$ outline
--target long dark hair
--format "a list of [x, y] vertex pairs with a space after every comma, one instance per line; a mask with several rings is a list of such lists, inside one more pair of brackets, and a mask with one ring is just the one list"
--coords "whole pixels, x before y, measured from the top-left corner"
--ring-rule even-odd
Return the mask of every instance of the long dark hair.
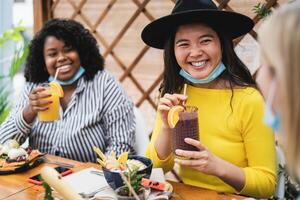
[[86, 80], [92, 80], [97, 72], [104, 69], [104, 60], [99, 51], [99, 47], [96, 40], [88, 30], [83, 27], [80, 23], [73, 20], [67, 19], [52, 19], [46, 23], [43, 27], [34, 37], [30, 44], [29, 49], [29, 54], [26, 61], [25, 70], [25, 75], [26, 81], [38, 83], [43, 82], [48, 80], [49, 75], [46, 69], [43, 52], [44, 45], [45, 39], [49, 36], [53, 36], [60, 40], [64, 41], [67, 45], [71, 46], [76, 49], [79, 55], [81, 64], [85, 69], [85, 73], [84, 76]]
[[[239, 59], [234, 50], [234, 46], [232, 40], [228, 38], [225, 34], [221, 34], [221, 31], [218, 31], [210, 26], [216, 32], [220, 40], [221, 45], [222, 49], [222, 61], [226, 67], [226, 70], [219, 77], [223, 79], [228, 80], [232, 91], [234, 86], [241, 86], [243, 87], [248, 86], [252, 87], [257, 88], [255, 81], [252, 77], [250, 72], [244, 63]], [[183, 77], [178, 74], [181, 69], [176, 60], [174, 49], [174, 44], [175, 36], [177, 29], [173, 29], [170, 36], [166, 42], [164, 48], [164, 66], [165, 64], [164, 73], [164, 78], [162, 83], [160, 87], [160, 91], [162, 96], [166, 93], [170, 93], [171, 94], [176, 93], [180, 93], [183, 87], [185, 81]]]

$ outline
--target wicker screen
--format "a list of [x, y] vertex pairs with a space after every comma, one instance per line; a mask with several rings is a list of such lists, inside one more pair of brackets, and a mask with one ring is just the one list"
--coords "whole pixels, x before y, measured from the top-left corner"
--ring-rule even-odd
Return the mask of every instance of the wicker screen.
[[[35, 32], [39, 29], [46, 20], [61, 17], [74, 19], [79, 21], [91, 31], [99, 42], [101, 53], [105, 58], [106, 62], [106, 69], [116, 77], [122, 84], [129, 95], [140, 109], [146, 120], [148, 132], [150, 133], [153, 127], [157, 98], [159, 94], [158, 89], [162, 79], [163, 65], [162, 51], [147, 47], [141, 40], [140, 35], [142, 28], [151, 21], [159, 17], [169, 14], [174, 5], [175, 0], [34, 0], [35, 22]], [[235, 40], [236, 50], [241, 59], [246, 63], [252, 73], [258, 68], [257, 44], [256, 39], [257, 36], [256, 31], [259, 27], [261, 22], [260, 18], [253, 10], [254, 6], [259, 3], [266, 3], [266, 7], [272, 9], [288, 0], [283, 0], [215, 0], [220, 9], [239, 12], [245, 14], [253, 19], [256, 25], [250, 33], [245, 36]]]

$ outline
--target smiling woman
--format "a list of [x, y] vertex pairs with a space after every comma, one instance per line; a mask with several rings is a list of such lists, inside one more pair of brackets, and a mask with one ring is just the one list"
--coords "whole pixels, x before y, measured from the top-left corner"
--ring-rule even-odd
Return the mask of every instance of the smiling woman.
[[[0, 144], [13, 137], [22, 144], [28, 137], [30, 146], [43, 152], [81, 161], [96, 161], [96, 157], [91, 147], [96, 146], [109, 155], [113, 151], [119, 154], [124, 151], [133, 152], [135, 124], [133, 109], [133, 104], [119, 84], [104, 68], [104, 62], [95, 39], [90, 32], [79, 23], [73, 20], [61, 19], [54, 19], [47, 22], [30, 43], [30, 51], [27, 59], [25, 71], [26, 84], [16, 105], [0, 128]], [[47, 99], [50, 95], [45, 93], [45, 88], [39, 85], [54, 80], [62, 86], [64, 96], [60, 100], [60, 120], [52, 122], [44, 123], [37, 120], [37, 113], [48, 109], [53, 102]]]
[[60, 40], [53, 36], [49, 36], [45, 39], [44, 48], [44, 54], [45, 64], [48, 72], [51, 76], [55, 75], [57, 70], [59, 69], [58, 77], [58, 80], [69, 80], [73, 77], [74, 77], [76, 73], [80, 67], [80, 59], [79, 55], [77, 51], [74, 47], [65, 44], [65, 42]]
[[[253, 80], [248, 69], [237, 56], [234, 51], [232, 40], [249, 32], [253, 26], [252, 20], [246, 16], [237, 13], [218, 10], [217, 6], [211, 0], [196, 0], [190, 1], [178, 0], [171, 14], [158, 19], [147, 25], [142, 32], [142, 38], [145, 43], [154, 48], [164, 49], [164, 79], [160, 88], [161, 96], [158, 106], [158, 112], [152, 138], [147, 150], [147, 156], [152, 159], [154, 167], [161, 167], [166, 171], [170, 170], [176, 161], [180, 166], [179, 175], [184, 183], [192, 185], [224, 192], [239, 193], [250, 196], [265, 198], [271, 196], [274, 192], [276, 183], [275, 142], [271, 129], [262, 122], [263, 115], [264, 101]], [[193, 146], [195, 150], [175, 149], [172, 141], [179, 142], [178, 138], [171, 140], [174, 135], [174, 129], [186, 129], [182, 123], [168, 125], [168, 116], [175, 106], [182, 106], [186, 107], [191, 106], [198, 108], [199, 140], [185, 138], [181, 141]], [[182, 95], [183, 85], [187, 85], [186, 95]], [[189, 123], [188, 128], [191, 134], [193, 129]], [[175, 158], [173, 151], [178, 156], [185, 159]]]
[[204, 79], [208, 77], [211, 73], [218, 65], [220, 63], [222, 54], [221, 49], [221, 44], [219, 38], [217, 34], [213, 29], [208, 26], [204, 24], [198, 23], [193, 24], [189, 24], [180, 26], [177, 31], [175, 35], [175, 41], [174, 49], [176, 60], [179, 66], [189, 74], [196, 79]]

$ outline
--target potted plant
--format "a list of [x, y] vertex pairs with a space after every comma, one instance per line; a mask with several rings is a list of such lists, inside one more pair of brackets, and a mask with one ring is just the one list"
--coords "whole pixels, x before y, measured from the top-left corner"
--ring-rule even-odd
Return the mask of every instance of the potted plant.
[[120, 174], [123, 180], [125, 185], [118, 188], [115, 191], [117, 195], [117, 199], [120, 200], [137, 200], [137, 199], [141, 200], [145, 200], [145, 189], [141, 184], [141, 180], [144, 176], [144, 174], [138, 174], [138, 167], [134, 166], [130, 169], [128, 166], [128, 171]]
[[[15, 75], [20, 69], [25, 61], [29, 51], [29, 47], [27, 43], [24, 42], [24, 39], [21, 33], [21, 32], [25, 30], [26, 28], [20, 24], [15, 27], [11, 29], [7, 30], [1, 35], [0, 36], [0, 48], [5, 48], [5, 44], [9, 42], [14, 42], [16, 47], [14, 53], [13, 53], [11, 62], [8, 74], [4, 74], [0, 73], [0, 124], [4, 121], [10, 110], [11, 104], [8, 97], [12, 94], [11, 89], [12, 88], [6, 87], [12, 84], [12, 80]], [[1, 64], [5, 65], [3, 64], [5, 63], [0, 63]]]

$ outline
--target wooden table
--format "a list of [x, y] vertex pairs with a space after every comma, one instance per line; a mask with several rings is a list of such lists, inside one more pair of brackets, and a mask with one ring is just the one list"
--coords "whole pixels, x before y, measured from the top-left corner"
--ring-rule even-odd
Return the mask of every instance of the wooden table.
[[[0, 200], [4, 199], [7, 200], [34, 200], [38, 195], [44, 191], [43, 187], [32, 184], [27, 181], [28, 177], [38, 174], [43, 166], [51, 166], [55, 167], [56, 165], [44, 163], [32, 169], [25, 172], [16, 174], [8, 175], [0, 175]], [[188, 200], [243, 200], [247, 198], [242, 196], [219, 193], [215, 192], [217, 191], [208, 190], [183, 184], [182, 183], [170, 182], [173, 186], [174, 192], [180, 195], [183, 199]], [[62, 162], [74, 165], [74, 171], [79, 171], [85, 168], [92, 167], [100, 168], [98, 164], [92, 163], [83, 163], [73, 160], [69, 160], [64, 158], [47, 155], [48, 159]], [[171, 198], [174, 199], [180, 199], [178, 198]]]

